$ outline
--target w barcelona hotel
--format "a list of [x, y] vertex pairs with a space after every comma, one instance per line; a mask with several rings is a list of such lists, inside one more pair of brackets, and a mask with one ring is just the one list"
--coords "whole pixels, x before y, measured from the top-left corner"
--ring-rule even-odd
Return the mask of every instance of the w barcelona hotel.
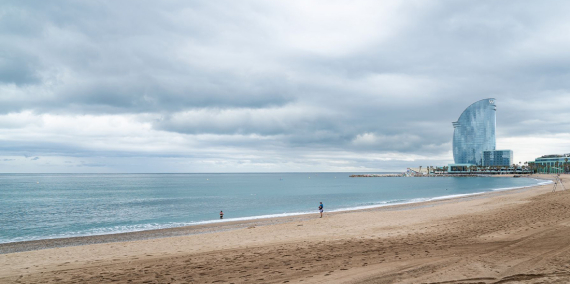
[[472, 104], [464, 110], [457, 121], [452, 123], [454, 128], [453, 141], [453, 155], [455, 164], [449, 164], [449, 172], [460, 172], [468, 170], [472, 166], [486, 167], [503, 166], [510, 166], [513, 162], [513, 152], [510, 150], [496, 150], [496, 108], [495, 99], [491, 98], [478, 101]]

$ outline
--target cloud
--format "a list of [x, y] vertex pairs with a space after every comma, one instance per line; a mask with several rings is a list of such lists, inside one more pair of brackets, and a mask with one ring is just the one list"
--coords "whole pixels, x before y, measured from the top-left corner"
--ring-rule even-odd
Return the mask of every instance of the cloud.
[[[148, 159], [171, 170], [182, 158], [193, 162], [184, 166], [188, 171], [241, 169], [246, 171], [275, 170], [310, 170], [310, 165], [323, 170], [390, 169], [421, 161], [451, 162], [452, 123], [468, 105], [485, 97], [497, 98], [497, 134], [502, 141], [515, 141], [520, 137], [539, 136], [548, 137], [558, 145], [570, 131], [568, 104], [570, 88], [570, 42], [566, 36], [570, 23], [565, 12], [570, 4], [563, 1], [502, 3], [458, 2], [361, 1], [357, 3], [345, 1], [251, 1], [243, 2], [181, 1], [139, 1], [134, 9], [131, 3], [61, 1], [57, 3], [10, 1], [0, 7], [0, 147], [5, 155], [37, 157], [64, 165], [63, 157], [81, 157], [85, 164], [102, 165], [97, 170], [106, 170], [137, 171], [140, 163], [104, 161], [113, 157]], [[516, 143], [515, 156], [532, 159], [536, 152]], [[365, 160], [363, 156], [388, 155], [390, 160]], [[320, 151], [327, 154], [315, 160], [311, 155]], [[554, 144], [541, 141], [535, 148]], [[74, 159], [66, 166], [82, 164]]]
[[254, 109], [250, 108], [220, 109], [202, 109], [173, 113], [162, 117], [153, 123], [153, 128], [176, 132], [197, 134], [202, 133], [227, 134], [257, 134], [266, 135], [291, 134], [300, 130], [306, 130], [307, 127], [322, 128], [330, 128], [326, 124], [334, 119], [334, 113], [327, 110], [311, 106], [293, 105], [282, 107]]
[[41, 158], [37, 157], [35, 157], [30, 160], [34, 161], [38, 160]]

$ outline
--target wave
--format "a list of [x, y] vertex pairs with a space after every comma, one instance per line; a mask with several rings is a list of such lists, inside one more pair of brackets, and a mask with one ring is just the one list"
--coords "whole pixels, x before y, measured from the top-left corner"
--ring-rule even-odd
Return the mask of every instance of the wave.
[[[0, 244], [7, 243], [30, 241], [41, 240], [91, 236], [116, 234], [134, 232], [182, 227], [240, 221], [248, 221], [262, 219], [297, 216], [315, 214], [315, 210], [298, 212], [271, 214], [232, 218], [189, 222], [175, 222], [164, 224], [153, 223], [149, 224], [140, 224], [117, 226], [76, 231], [44, 236], [30, 236], [10, 238], [0, 238]], [[333, 209], [327, 212], [344, 212], [378, 208], [382, 207], [417, 203], [458, 198], [477, 195], [492, 191], [504, 191], [551, 184], [554, 182], [550, 180], [532, 179], [537, 182], [536, 184], [514, 187], [498, 188], [480, 192], [461, 194], [455, 194], [435, 197], [391, 200], [361, 204], [350, 207]]]
[[552, 180], [532, 179], [538, 182], [537, 184], [530, 185], [526, 186], [512, 187], [503, 188], [493, 189], [493, 191], [499, 191], [516, 189], [532, 187], [536, 186], [540, 186], [550, 184], [554, 183], [553, 182]]

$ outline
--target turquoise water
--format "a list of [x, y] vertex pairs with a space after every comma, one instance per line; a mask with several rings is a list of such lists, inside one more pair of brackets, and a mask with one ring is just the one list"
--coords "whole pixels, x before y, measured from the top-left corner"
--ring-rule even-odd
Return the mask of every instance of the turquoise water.
[[[466, 178], [349, 178], [350, 173], [272, 173], [268, 174], [0, 174], [0, 243], [42, 239], [105, 234], [173, 227], [197, 224], [300, 214], [305, 213], [316, 213], [319, 202], [324, 202], [326, 212], [422, 201], [446, 197], [535, 185], [543, 181], [523, 178], [496, 178], [488, 177]], [[226, 214], [224, 220], [219, 220], [220, 209]]]

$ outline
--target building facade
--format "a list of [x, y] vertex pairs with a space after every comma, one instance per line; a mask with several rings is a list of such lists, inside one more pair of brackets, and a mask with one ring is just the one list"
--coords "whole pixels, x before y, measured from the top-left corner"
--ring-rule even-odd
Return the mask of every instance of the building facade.
[[513, 163], [513, 151], [511, 150], [494, 150], [492, 151], [483, 151], [483, 166], [511, 166]]
[[570, 162], [570, 153], [566, 154], [558, 154], [541, 156], [541, 157], [535, 159], [534, 163], [538, 165], [548, 166], [551, 167], [560, 166], [566, 163]]
[[570, 153], [566, 154], [545, 155], [535, 159], [535, 161], [528, 162], [531, 169], [538, 173], [566, 173], [570, 172]]
[[496, 143], [496, 138], [495, 134], [496, 126], [496, 110], [495, 99], [491, 98], [477, 101], [464, 110], [457, 121], [452, 123], [454, 128], [453, 143], [453, 153], [455, 164], [464, 164], [483, 165], [483, 151], [495, 151]]

